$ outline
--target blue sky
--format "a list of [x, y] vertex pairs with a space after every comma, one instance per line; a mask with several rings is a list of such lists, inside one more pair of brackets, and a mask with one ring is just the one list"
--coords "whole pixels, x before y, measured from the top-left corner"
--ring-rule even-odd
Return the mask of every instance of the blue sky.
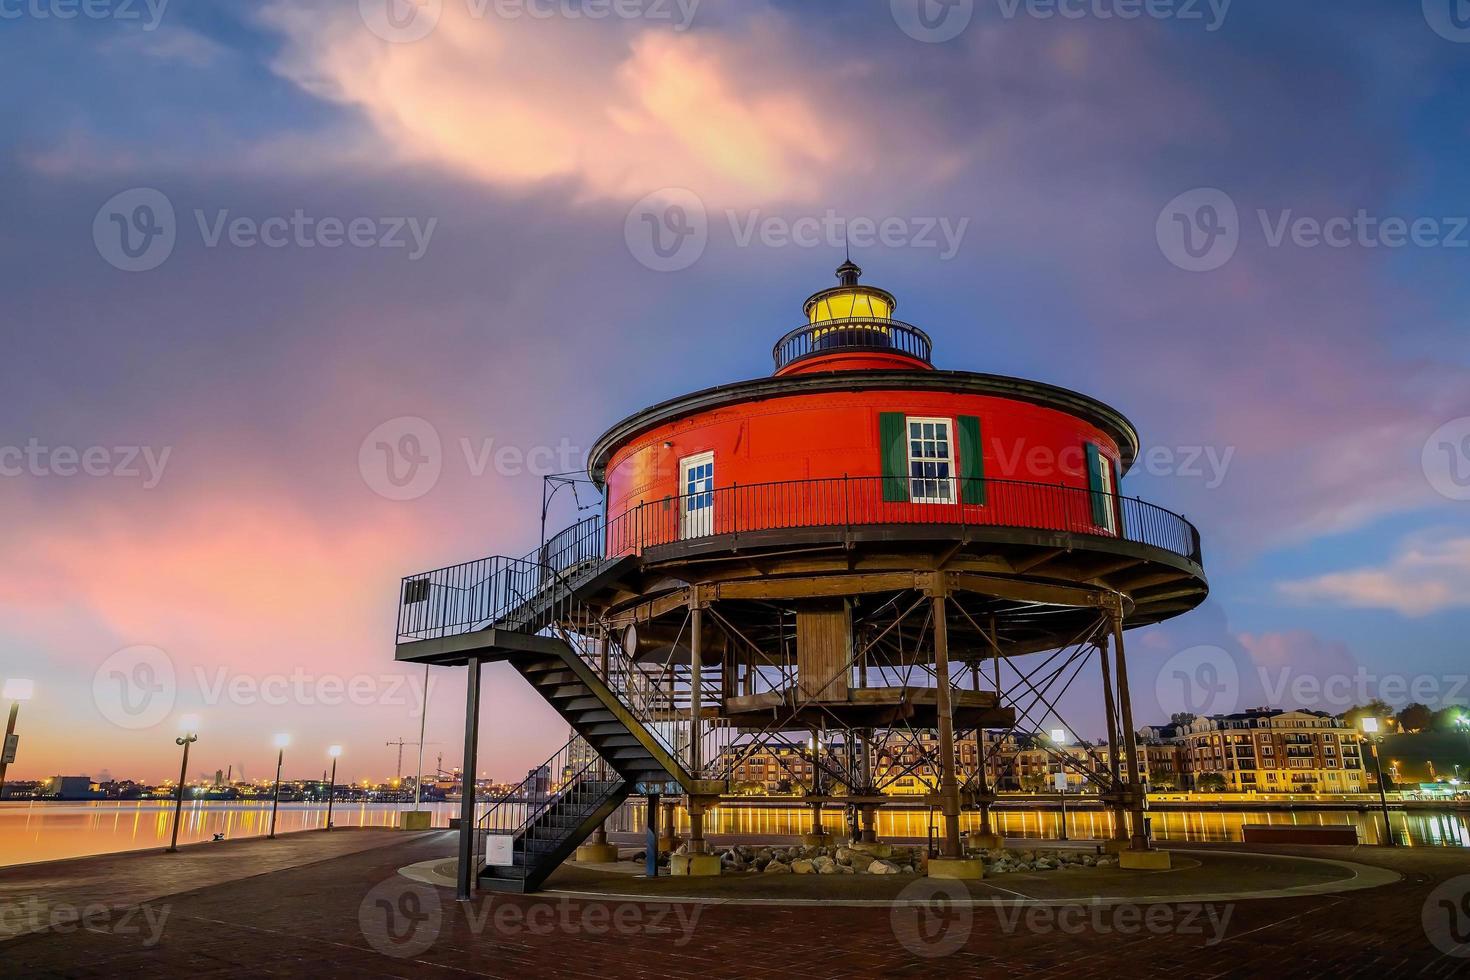
[[[1146, 692], [1173, 657], [1201, 645], [1223, 651], [1242, 675], [1238, 707], [1258, 701], [1257, 667], [1322, 677], [1352, 669], [1430, 679], [1442, 697], [1464, 673], [1470, 617], [1470, 504], [1442, 488], [1467, 458], [1423, 453], [1432, 436], [1455, 447], [1470, 415], [1464, 172], [1470, 42], [1427, 3], [1232, 2], [1213, 31], [1193, 18], [1103, 18], [1127, 4], [1067, 5], [1080, 17], [1036, 17], [1046, 5], [977, 0], [953, 37], [913, 36], [917, 3], [697, 3], [686, 25], [672, 4], [637, 18], [509, 15], [462, 0], [428, 3], [433, 29], [415, 41], [375, 34], [373, 4], [172, 2], [158, 19], [48, 17], [54, 3], [4, 8], [0, 223], [5, 289], [4, 446], [170, 449], [160, 480], [26, 471], [0, 480], [14, 556], [0, 576], [3, 673], [38, 679], [18, 776], [103, 769], [161, 778], [173, 749], [153, 728], [120, 729], [97, 703], [94, 679], [119, 649], [160, 648], [177, 675], [174, 708], [208, 713], [219, 760], [265, 758], [263, 726], [290, 727], [304, 743], [355, 741], [365, 776], [385, 771], [385, 740], [417, 729], [412, 710], [387, 694], [367, 706], [223, 703], [200, 688], [200, 669], [259, 679], [299, 669], [389, 682], [394, 583], [408, 572], [534, 545], [539, 473], [512, 465], [475, 475], [459, 447], [584, 448], [615, 418], [678, 392], [769, 372], [769, 350], [841, 258], [835, 242], [741, 241], [748, 221], [896, 220], [897, 243], [855, 248], [854, 257], [934, 339], [939, 366], [1039, 378], [1086, 391], [1125, 411], [1151, 446], [1180, 461], [1212, 451], [1225, 470], [1129, 475], [1124, 490], [1186, 514], [1202, 529], [1213, 593], [1205, 609], [1138, 636], [1134, 687]], [[374, 428], [405, 416], [429, 420], [446, 447], [439, 481], [413, 500], [387, 500], [361, 469], [358, 448]], [[173, 207], [176, 244], [154, 268], [129, 272], [93, 232], [99, 210], [142, 187]], [[655, 272], [626, 232], [630, 213], [676, 188], [695, 196], [708, 244], [681, 269]], [[487, 737], [497, 776], [522, 771], [561, 741], [553, 718], [526, 689], [496, 680]], [[1426, 245], [1271, 243], [1271, 227], [1357, 215], [1424, 223]], [[300, 212], [312, 222], [366, 220], [371, 246], [267, 246], [208, 232], [240, 217], [252, 228]], [[1184, 269], [1171, 213], [1199, 218], [1206, 191], [1234, 207], [1233, 252]], [[446, 675], [435, 688], [430, 733], [456, 759], [460, 679]], [[377, 243], [412, 220], [427, 237], [421, 253]], [[949, 256], [920, 233], [932, 223], [963, 230]]]

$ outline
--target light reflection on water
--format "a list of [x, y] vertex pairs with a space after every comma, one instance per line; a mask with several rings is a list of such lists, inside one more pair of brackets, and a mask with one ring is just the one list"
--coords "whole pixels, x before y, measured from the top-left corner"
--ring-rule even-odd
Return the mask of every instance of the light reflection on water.
[[[1243, 824], [1309, 826], [1350, 824], [1357, 827], [1360, 843], [1379, 844], [1383, 829], [1381, 813], [1374, 811], [1332, 810], [1262, 811], [1152, 811], [1150, 815], [1154, 836], [1159, 840], [1216, 842], [1241, 841]], [[800, 807], [721, 806], [705, 817], [707, 834], [772, 835], [801, 834], [811, 830], [811, 811]], [[1392, 812], [1390, 818], [1397, 841], [1418, 846], [1447, 846], [1470, 847], [1470, 814], [1450, 812]], [[1049, 839], [1058, 837], [1061, 820], [1057, 811], [996, 810], [992, 815], [992, 827], [1007, 837]], [[927, 838], [932, 817], [928, 811], [884, 809], [878, 811], [877, 829], [880, 837]], [[1066, 822], [1068, 836], [1073, 839], [1102, 839], [1112, 836], [1113, 821], [1111, 812], [1091, 809], [1068, 811]], [[620, 829], [634, 830], [643, 826], [643, 805], [635, 802], [624, 807], [629, 813]], [[828, 832], [840, 833], [844, 828], [842, 812], [829, 808], [823, 811], [823, 827]], [[979, 831], [979, 813], [962, 813], [962, 830]], [[678, 822], [681, 829], [687, 829], [687, 821], [681, 811]], [[937, 831], [941, 820], [936, 812], [932, 818]]]
[[[0, 866], [92, 854], [168, 846], [174, 805], [166, 801], [97, 802], [7, 802], [0, 806]], [[1381, 839], [1381, 815], [1373, 811], [1333, 810], [1190, 812], [1152, 810], [1154, 836], [1165, 841], [1239, 841], [1243, 823], [1293, 825], [1354, 824], [1363, 843], [1374, 844]], [[210, 840], [215, 833], [230, 839], [266, 834], [270, 820], [270, 803], [201, 801], [185, 803], [179, 836], [180, 844]], [[810, 829], [810, 810], [803, 807], [728, 805], [716, 808], [705, 820], [708, 834], [773, 835], [800, 834]], [[1470, 847], [1470, 814], [1447, 812], [1392, 813], [1394, 834], [1402, 844]], [[1060, 821], [1056, 811], [1000, 810], [993, 817], [997, 829], [1011, 838], [1056, 838]], [[394, 827], [400, 812], [412, 806], [376, 803], [336, 803], [332, 809], [335, 826]], [[928, 811], [884, 809], [878, 814], [878, 832], [885, 837], [927, 838], [930, 820]], [[277, 820], [278, 834], [325, 827], [325, 803], [282, 803]], [[1067, 815], [1068, 835], [1074, 839], [1111, 836], [1111, 814], [1097, 810], [1072, 810]], [[613, 830], [637, 831], [643, 827], [642, 803], [632, 800], [611, 820]], [[433, 825], [446, 828], [459, 803], [424, 804], [433, 814]], [[828, 808], [823, 817], [827, 831], [842, 831], [842, 812]], [[978, 830], [978, 813], [963, 815], [964, 829]], [[680, 812], [679, 825], [687, 831], [687, 821]]]
[[[168, 846], [175, 804], [168, 801], [7, 802], [0, 806], [0, 866], [100, 853]], [[184, 803], [179, 832], [179, 844], [211, 840], [216, 833], [228, 839], [264, 835], [270, 830], [271, 803], [200, 801]], [[412, 809], [411, 805], [339, 803], [333, 805], [333, 826], [394, 827], [400, 810]], [[326, 827], [326, 803], [281, 803], [277, 819], [277, 834]], [[423, 805], [434, 812], [434, 825], [447, 827], [449, 815], [458, 813], [458, 803]]]

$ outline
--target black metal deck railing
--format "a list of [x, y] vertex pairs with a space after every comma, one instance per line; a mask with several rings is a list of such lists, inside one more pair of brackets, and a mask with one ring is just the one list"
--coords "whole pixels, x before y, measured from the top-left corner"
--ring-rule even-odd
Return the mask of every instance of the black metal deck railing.
[[910, 487], [903, 477], [839, 477], [722, 487], [704, 493], [647, 500], [607, 522], [599, 515], [577, 523], [525, 558], [489, 557], [407, 577], [402, 581], [397, 633], [401, 641], [459, 633], [510, 619], [536, 630], [543, 620], [565, 621], [583, 614], [567, 582], [581, 570], [598, 567], [607, 560], [719, 536], [788, 530], [895, 525], [922, 525], [951, 528], [957, 535], [972, 527], [1051, 531], [1123, 540], [1153, 547], [1202, 564], [1199, 531], [1184, 517], [1140, 499], [1067, 486], [1003, 480], [949, 480], [937, 493], [948, 501], [901, 499]]
[[[789, 529], [875, 525], [938, 525], [959, 529], [988, 527], [1042, 530], [1120, 539], [1152, 546], [1201, 563], [1199, 532], [1182, 516], [1142, 500], [1075, 487], [1022, 481], [971, 479], [926, 481], [925, 491], [936, 495], [920, 500], [908, 499], [909, 482], [903, 477], [840, 477], [731, 486], [701, 493], [642, 502], [606, 524], [605, 557], [640, 554], [650, 548], [714, 536]], [[574, 560], [574, 550], [550, 556], [553, 564]]]
[[917, 327], [894, 319], [869, 317], [853, 317], [805, 324], [787, 333], [773, 347], [773, 356], [777, 372], [792, 363], [811, 356], [842, 351], [900, 353], [931, 364], [931, 341], [927, 334]]

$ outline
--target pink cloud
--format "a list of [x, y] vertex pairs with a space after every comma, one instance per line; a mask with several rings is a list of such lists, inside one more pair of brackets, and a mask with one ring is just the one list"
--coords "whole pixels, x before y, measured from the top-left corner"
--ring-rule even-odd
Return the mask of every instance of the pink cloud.
[[1349, 570], [1280, 583], [1277, 588], [1287, 597], [1306, 602], [1320, 602], [1354, 608], [1388, 609], [1410, 617], [1420, 617], [1449, 609], [1470, 607], [1470, 536], [1440, 536], [1416, 535], [1403, 542], [1396, 554], [1383, 565]]
[[858, 120], [833, 113], [853, 75], [865, 70], [861, 53], [842, 66], [819, 63], [797, 39], [797, 22], [767, 9], [748, 14], [741, 29], [671, 31], [658, 24], [630, 22], [615, 26], [562, 19], [553, 30], [537, 20], [474, 16], [472, 5], [447, 3], [432, 33], [415, 43], [387, 44], [365, 28], [354, 6], [277, 3], [263, 13], [265, 21], [283, 33], [287, 43], [276, 67], [284, 76], [325, 99], [359, 109], [381, 138], [383, 154], [435, 166], [499, 187], [516, 188], [552, 181], [570, 181], [576, 196], [638, 198], [662, 186], [689, 187], [713, 204], [757, 204], [812, 199], [846, 176], [872, 172], [879, 160], [905, 161], [909, 176], [933, 173], [938, 163], [906, 145], [903, 117], [863, 112]]

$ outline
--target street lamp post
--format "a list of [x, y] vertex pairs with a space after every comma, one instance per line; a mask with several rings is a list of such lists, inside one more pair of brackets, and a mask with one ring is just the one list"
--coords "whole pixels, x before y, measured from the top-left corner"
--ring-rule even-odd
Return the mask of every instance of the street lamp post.
[[268, 839], [274, 839], [275, 835], [277, 814], [279, 800], [284, 748], [288, 745], [290, 740], [289, 735], [282, 733], [274, 736], [274, 744], [278, 749], [278, 760], [274, 787], [272, 811]]
[[177, 852], [177, 842], [181, 817], [182, 802], [187, 775], [187, 770], [190, 745], [198, 739], [199, 717], [194, 715], [186, 715], [180, 718], [180, 736], [176, 738], [176, 744], [183, 747], [180, 775], [177, 787], [175, 811], [170, 845], [167, 849], [167, 853]]
[[20, 703], [31, 698], [34, 693], [34, 682], [26, 679], [11, 678], [5, 681], [0, 696], [11, 702], [3, 747], [0, 751], [0, 799], [3, 799], [3, 792], [8, 764], [15, 759], [18, 737], [13, 733], [16, 727]]
[[332, 760], [331, 771], [328, 794], [328, 807], [326, 821], [326, 830], [330, 831], [332, 827], [332, 816], [337, 760], [342, 751], [341, 745], [333, 745], [328, 748], [328, 753]]
[[1378, 751], [1378, 742], [1382, 740], [1379, 734], [1379, 719], [1365, 716], [1360, 722], [1365, 739], [1369, 742], [1377, 772], [1381, 806], [1384, 825], [1384, 846], [1395, 846], [1396, 842], [1393, 836], [1386, 794], [1385, 778]]
[[1064, 729], [1055, 729], [1050, 732], [1052, 742], [1057, 746], [1059, 753], [1058, 777], [1056, 781], [1056, 787], [1060, 796], [1061, 812], [1061, 820], [1059, 836], [1059, 840], [1064, 841], [1069, 840], [1067, 826], [1066, 792], [1067, 780], [1064, 751], [1065, 751], [1066, 733]]

